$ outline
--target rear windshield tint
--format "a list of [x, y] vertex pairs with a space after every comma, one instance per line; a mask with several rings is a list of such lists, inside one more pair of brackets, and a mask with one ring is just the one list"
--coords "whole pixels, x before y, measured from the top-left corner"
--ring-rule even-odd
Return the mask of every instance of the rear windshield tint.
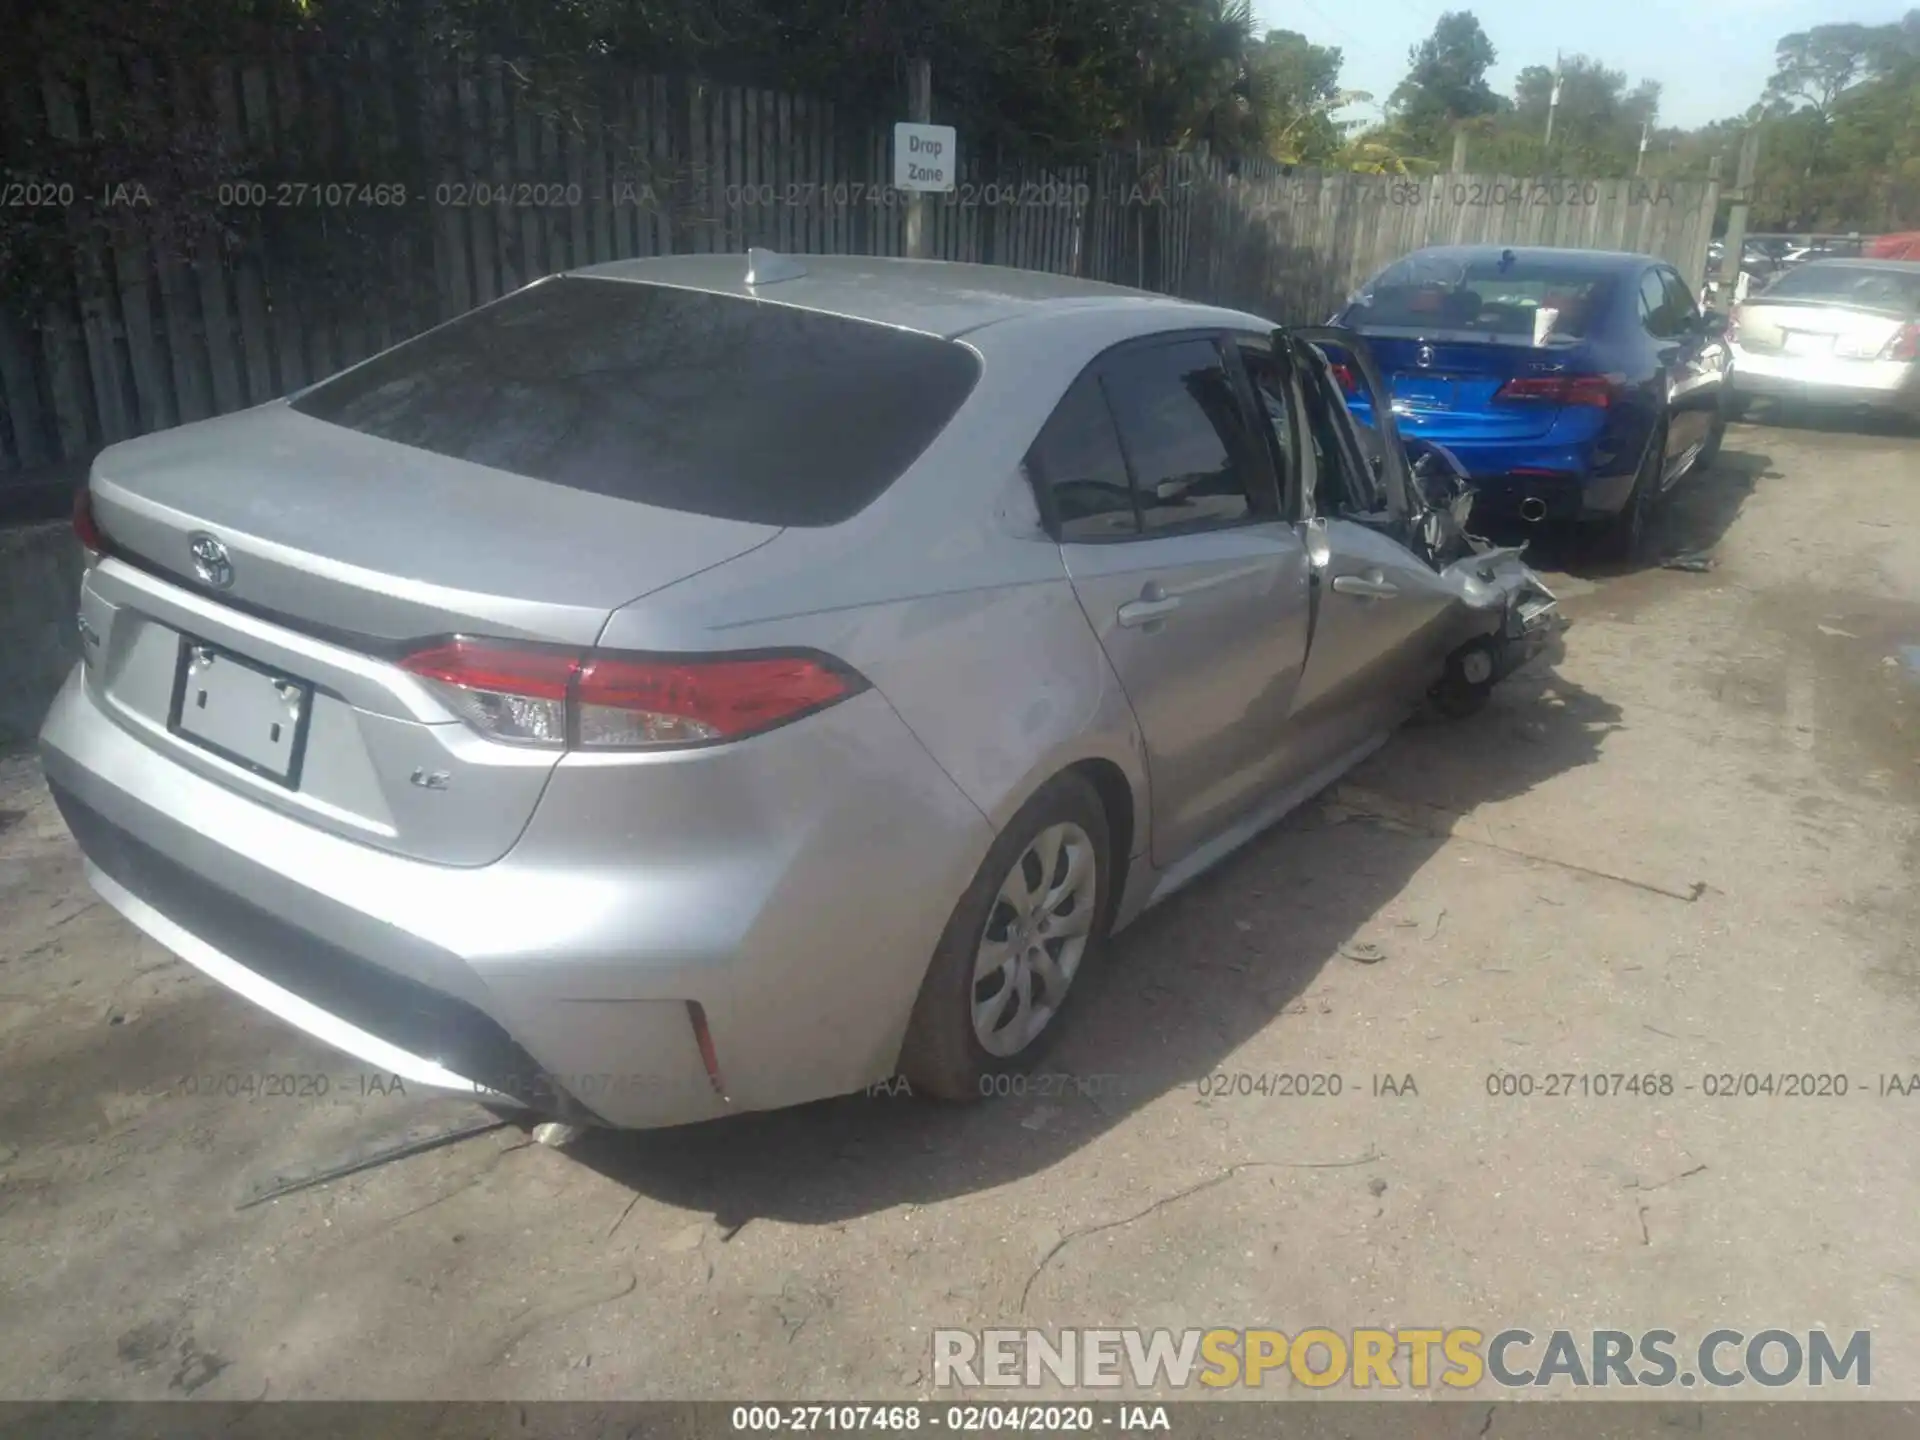
[[1546, 262], [1518, 262], [1503, 266], [1497, 258], [1478, 261], [1415, 255], [1389, 266], [1365, 286], [1344, 318], [1351, 327], [1485, 335], [1509, 343], [1545, 344], [1579, 340], [1597, 325], [1611, 292], [1611, 277]]
[[1786, 273], [1763, 292], [1767, 299], [1823, 300], [1896, 313], [1910, 317], [1920, 316], [1920, 271], [1810, 264]]
[[539, 284], [425, 334], [297, 397], [293, 409], [380, 438], [557, 484], [696, 514], [774, 525], [811, 527], [839, 523], [870, 503], [919, 456], [965, 401], [980, 372], [974, 353], [952, 341], [776, 303], [625, 281], [564, 277]]

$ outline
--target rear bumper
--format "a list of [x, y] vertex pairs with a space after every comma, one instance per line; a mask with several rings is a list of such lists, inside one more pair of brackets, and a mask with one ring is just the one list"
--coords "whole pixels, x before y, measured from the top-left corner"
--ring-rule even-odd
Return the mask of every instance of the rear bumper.
[[1495, 475], [1472, 480], [1475, 493], [1474, 518], [1559, 524], [1589, 521], [1619, 512], [1632, 488], [1632, 470], [1622, 474]]
[[[519, 845], [489, 867], [436, 867], [306, 826], [169, 761], [99, 708], [77, 668], [57, 698], [41, 735], [45, 775], [103, 897], [138, 927], [221, 983], [351, 1055], [421, 1083], [493, 1094], [563, 1115], [632, 1127], [674, 1124], [845, 1093], [892, 1074], [913, 999], [941, 928], [991, 840], [990, 827], [873, 691], [777, 733], [645, 774], [564, 760]], [[712, 1034], [723, 1086], [708, 1076], [689, 1007], [697, 1004]]]
[[1906, 414], [1920, 414], [1920, 364], [1908, 362], [1772, 356], [1736, 349], [1730, 381], [1734, 395], [1740, 398], [1784, 399], [1825, 405], [1860, 406]]
[[1530, 518], [1543, 523], [1567, 523], [1600, 518], [1618, 512], [1631, 491], [1637, 456], [1620, 456], [1602, 439], [1547, 449], [1540, 441], [1483, 445], [1446, 443], [1467, 469], [1475, 491], [1474, 517], [1498, 520], [1529, 519], [1529, 511], [1541, 511]]

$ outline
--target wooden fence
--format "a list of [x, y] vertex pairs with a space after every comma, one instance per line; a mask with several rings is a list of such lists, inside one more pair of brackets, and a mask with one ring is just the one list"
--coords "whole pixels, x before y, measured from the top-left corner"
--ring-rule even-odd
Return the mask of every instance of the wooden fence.
[[[48, 79], [37, 94], [3, 96], [0, 116], [70, 144], [101, 135], [113, 115], [207, 137], [210, 155], [193, 200], [213, 222], [182, 243], [154, 200], [165, 177], [128, 176], [83, 195], [60, 176], [0, 177], [56, 214], [68, 240], [53, 248], [63, 283], [50, 288], [0, 276], [0, 476], [83, 459], [106, 443], [269, 400], [547, 273], [612, 259], [688, 251], [902, 254], [905, 198], [891, 189], [890, 127], [846, 115], [834, 103], [677, 77], [602, 75], [557, 103], [504, 61], [415, 76], [369, 49], [352, 64], [285, 59], [188, 75], [99, 70], [82, 84]], [[1639, 250], [1665, 257], [1699, 285], [1718, 192], [1713, 185], [1442, 174], [1419, 178], [1300, 171], [1191, 153], [1112, 151], [1093, 164], [1049, 170], [965, 157], [962, 166], [956, 191], [931, 199], [931, 246], [936, 257], [1070, 273], [1248, 309], [1282, 321], [1320, 323], [1367, 273], [1424, 244], [1479, 241]]]

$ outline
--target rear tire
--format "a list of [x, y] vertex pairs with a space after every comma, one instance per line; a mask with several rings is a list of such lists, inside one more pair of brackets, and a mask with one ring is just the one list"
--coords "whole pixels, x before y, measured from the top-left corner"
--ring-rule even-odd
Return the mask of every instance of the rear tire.
[[1663, 420], [1651, 436], [1629, 495], [1619, 512], [1595, 528], [1590, 543], [1590, 550], [1596, 557], [1625, 562], [1637, 560], [1644, 551], [1648, 524], [1658, 495], [1665, 454], [1667, 427]]
[[1691, 467], [1690, 474], [1701, 474], [1711, 469], [1722, 447], [1728, 422], [1728, 417], [1724, 405], [1715, 415], [1707, 438]]
[[1025, 1070], [1040, 1058], [1058, 1037], [1076, 977], [1099, 957], [1112, 910], [1110, 832], [1103, 806], [1090, 782], [1069, 771], [1050, 781], [1022, 807], [995, 840], [975, 877], [957, 904], [934, 953], [910, 1019], [901, 1055], [901, 1072], [915, 1091], [952, 1101], [977, 1100], [991, 1088], [992, 1077]]

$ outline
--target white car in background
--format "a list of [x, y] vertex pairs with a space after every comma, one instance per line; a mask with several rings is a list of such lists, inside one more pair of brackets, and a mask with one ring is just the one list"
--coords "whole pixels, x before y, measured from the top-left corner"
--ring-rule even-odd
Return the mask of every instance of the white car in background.
[[1920, 420], [1920, 261], [1838, 260], [1811, 261], [1783, 275], [1763, 293], [1735, 307], [1728, 335], [1733, 357], [1731, 400], [1735, 409], [1754, 398], [1886, 411]]

